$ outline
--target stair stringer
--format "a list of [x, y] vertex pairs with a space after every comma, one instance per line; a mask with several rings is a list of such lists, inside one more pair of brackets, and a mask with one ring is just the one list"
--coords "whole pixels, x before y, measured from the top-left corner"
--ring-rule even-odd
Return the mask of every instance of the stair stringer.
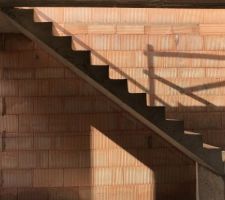
[[[54, 48], [53, 37], [57, 41], [57, 37], [51, 35], [52, 39], [49, 44], [48, 42], [44, 41], [47, 28], [48, 29], [52, 27], [52, 23], [34, 23], [31, 15], [30, 10], [18, 9], [2, 9], [1, 11], [8, 20], [13, 25], [20, 31], [25, 35], [42, 46], [45, 50], [60, 61], [66, 66], [68, 67], [80, 77], [99, 91], [139, 121], [175, 147], [182, 152], [187, 156], [196, 162], [208, 168], [214, 172], [223, 176], [224, 172], [224, 168], [222, 160], [222, 154], [220, 155], [219, 151], [209, 151], [204, 152], [200, 151], [199, 155], [192, 151], [197, 151], [196, 147], [189, 144], [187, 144], [191, 146], [189, 149], [185, 146], [179, 140], [172, 138], [171, 133], [175, 135], [178, 133], [176, 132], [184, 131], [181, 126], [182, 131], [179, 125], [182, 124], [178, 122], [176, 127], [176, 122], [172, 123], [166, 121], [162, 123], [157, 123], [154, 119], [153, 122], [146, 118], [137, 107], [132, 107], [127, 103], [123, 101], [120, 97], [105, 87], [98, 81], [96, 81], [95, 77], [91, 76], [88, 70], [85, 65], [86, 60], [82, 60], [83, 63], [77, 65], [66, 57], [67, 55], [63, 55], [62, 49], [58, 48]], [[34, 25], [37, 24], [41, 24], [45, 30], [37, 29]], [[31, 16], [27, 17], [22, 16], [24, 12]], [[85, 53], [91, 53], [86, 51], [82, 51]], [[218, 157], [214, 158], [216, 154]], [[52, 30], [47, 30], [50, 32]], [[63, 40], [59, 38], [58, 40]], [[170, 132], [170, 135], [167, 133]], [[31, 17], [31, 19], [28, 18]]]

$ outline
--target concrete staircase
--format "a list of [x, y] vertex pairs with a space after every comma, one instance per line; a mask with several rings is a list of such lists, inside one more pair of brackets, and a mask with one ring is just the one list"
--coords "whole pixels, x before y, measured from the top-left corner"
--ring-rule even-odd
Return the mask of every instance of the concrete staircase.
[[176, 120], [167, 120], [165, 117], [165, 107], [151, 107], [147, 106], [145, 93], [129, 93], [127, 81], [126, 79], [121, 80], [109, 79], [109, 66], [105, 65], [91, 65], [91, 51], [73, 51], [71, 46], [72, 38], [71, 36], [56, 37], [52, 35], [52, 22], [38, 23], [33, 21], [34, 10], [30, 9], [18, 9], [14, 8], [10, 9], [2, 9], [3, 14], [26, 36], [39, 43], [50, 53], [56, 57], [85, 80], [129, 113], [178, 149], [195, 161], [207, 167], [220, 175], [224, 175], [224, 164], [222, 160], [222, 153], [220, 148], [213, 148], [209, 145], [203, 144], [202, 136], [200, 134], [196, 134], [184, 131], [184, 122]]

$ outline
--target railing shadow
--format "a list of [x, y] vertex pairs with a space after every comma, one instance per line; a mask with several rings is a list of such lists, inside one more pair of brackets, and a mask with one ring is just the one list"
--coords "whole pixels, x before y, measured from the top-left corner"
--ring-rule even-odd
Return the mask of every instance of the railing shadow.
[[[199, 85], [185, 88], [173, 83], [170, 81], [162, 77], [157, 75], [154, 71], [155, 70], [154, 63], [154, 58], [159, 57], [171, 57], [188, 58], [193, 59], [195, 58], [205, 60], [203, 59], [212, 60], [225, 60], [225, 55], [216, 55], [204, 53], [172, 52], [160, 52], [154, 51], [154, 47], [148, 44], [146, 50], [144, 53], [148, 62], [148, 70], [143, 70], [143, 73], [149, 76], [148, 80], [149, 84], [148, 87], [144, 86], [132, 77], [120, 70], [120, 68], [107, 59], [92, 48], [83, 42], [77, 37], [75, 36], [58, 23], [54, 23], [54, 25], [59, 32], [65, 35], [73, 35], [74, 42], [83, 48], [91, 51], [93, 55], [103, 63], [110, 66], [112, 70], [128, 80], [131, 84], [136, 86], [139, 90], [148, 94], [149, 96], [149, 105], [152, 106], [156, 105], [156, 102], [159, 102], [160, 104], [165, 106], [167, 110], [174, 113], [168, 115], [176, 118], [184, 119], [179, 112], [176, 114], [177, 111], [189, 112], [193, 112], [193, 110], [198, 110], [196, 111], [205, 110], [216, 111], [225, 109], [224, 106], [219, 107], [219, 106], [214, 104], [210, 101], [206, 99], [201, 97], [201, 95], [197, 95], [196, 92], [202, 91], [214, 88], [221, 88], [225, 86], [225, 81], [220, 81], [212, 83], [204, 84]], [[174, 89], [180, 95], [184, 95], [194, 100], [204, 106], [188, 106], [182, 105], [182, 102], [178, 102], [176, 107], [170, 105], [170, 103], [162, 99], [161, 96], [156, 94], [157, 92], [155, 86], [156, 80], [167, 86]], [[218, 143], [210, 140], [210, 139], [207, 135], [206, 130], [199, 130], [194, 127], [193, 128], [185, 125], [188, 130], [196, 131], [200, 131], [205, 137], [205, 141], [214, 145], [218, 145]], [[47, 21], [52, 21], [52, 19], [47, 16], [39, 10], [37, 10], [39, 16]], [[221, 146], [219, 146], [225, 148], [225, 145]], [[208, 127], [203, 127], [205, 129]]]

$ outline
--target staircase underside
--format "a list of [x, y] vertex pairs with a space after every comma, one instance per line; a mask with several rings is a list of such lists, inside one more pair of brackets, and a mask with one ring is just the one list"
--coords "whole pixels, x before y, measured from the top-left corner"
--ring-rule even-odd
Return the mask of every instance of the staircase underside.
[[86, 81], [118, 105], [137, 119], [182, 152], [193, 160], [221, 175], [224, 174], [224, 166], [222, 160], [221, 150], [216, 148], [203, 148], [202, 138], [200, 135], [184, 133], [184, 124], [182, 121], [170, 120], [165, 120], [165, 109], [161, 107], [148, 107], [146, 104], [146, 94], [138, 94], [128, 93], [127, 86], [127, 80], [113, 80], [108, 77], [108, 66], [93, 66], [90, 62], [90, 51], [73, 51], [71, 47], [71, 37], [68, 36], [64, 37], [57, 37], [52, 35], [52, 23], [37, 23], [33, 22], [33, 10], [17, 9], [4, 9], [3, 12], [5, 17], [19, 30], [29, 38], [37, 42], [47, 50], [51, 54], [60, 60], [64, 65], [68, 67]]

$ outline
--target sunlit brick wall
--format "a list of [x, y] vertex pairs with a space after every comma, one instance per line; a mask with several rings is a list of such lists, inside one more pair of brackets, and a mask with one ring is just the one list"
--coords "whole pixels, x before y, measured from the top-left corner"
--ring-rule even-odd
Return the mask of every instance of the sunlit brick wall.
[[5, 51], [0, 51], [0, 77], [1, 115], [0, 119], [1, 143], [0, 161], [1, 165], [1, 177], [0, 200], [7, 200], [112, 200], [156, 200], [183, 199], [190, 200], [195, 199], [195, 167], [193, 162], [156, 136], [156, 135], [126, 114], [119, 108], [52, 57], [22, 35], [5, 35]]
[[151, 9], [137, 8], [133, 9], [129, 8], [36, 8], [35, 21], [55, 21], [55, 27], [53, 31], [57, 35], [74, 35], [73, 49], [92, 49], [92, 61], [96, 64], [108, 64], [111, 66], [110, 71], [110, 78], [127, 78], [129, 81], [129, 88], [130, 92], [146, 92], [150, 95], [148, 99], [150, 105], [165, 105], [167, 108], [167, 117], [174, 118], [184, 119], [186, 129], [202, 133], [206, 142], [225, 148], [224, 120], [225, 118], [224, 109], [225, 103], [224, 99], [225, 91], [225, 67], [225, 10], [191, 9]]

